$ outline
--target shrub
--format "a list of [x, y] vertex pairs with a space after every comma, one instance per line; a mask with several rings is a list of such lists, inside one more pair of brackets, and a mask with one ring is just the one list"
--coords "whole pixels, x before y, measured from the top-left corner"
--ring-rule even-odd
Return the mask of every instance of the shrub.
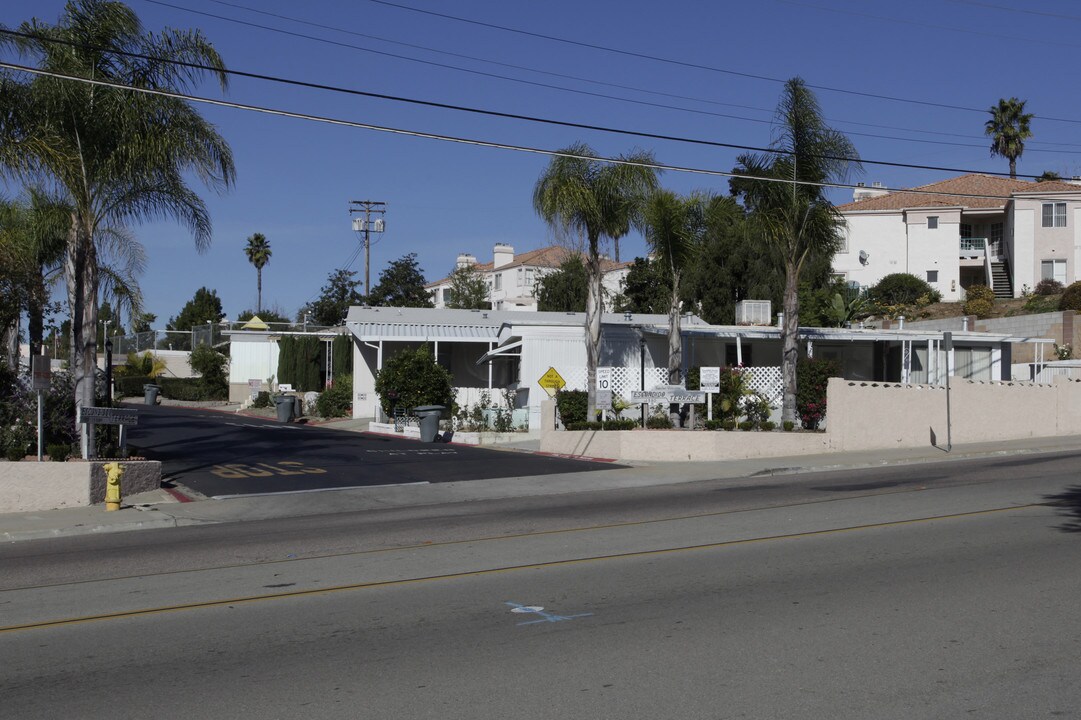
[[1064, 290], [1059, 302], [1059, 310], [1068, 310], [1081, 311], [1081, 280], [1071, 284]]
[[736, 427], [736, 421], [732, 419], [723, 419], [722, 422], [722, 428], [726, 431], [734, 431]]
[[752, 391], [744, 400], [744, 414], [747, 420], [757, 424], [761, 424], [769, 419], [771, 412], [771, 407], [768, 399], [760, 393]]
[[648, 429], [670, 429], [673, 427], [671, 418], [667, 415], [653, 415], [647, 419], [647, 423], [646, 424]]
[[769, 431], [773, 431], [776, 427], [776, 423], [767, 420], [762, 422], [761, 422], [759, 426], [761, 430], [769, 432]]
[[51, 460], [57, 462], [65, 462], [71, 454], [72, 450], [70, 445], [59, 443], [51, 443], [46, 448], [46, 452]]
[[826, 414], [826, 409], [828, 378], [841, 376], [840, 364], [832, 360], [802, 359], [797, 364], [797, 388], [796, 407], [797, 413], [805, 429], [817, 429]]
[[161, 389], [161, 398], [184, 401], [198, 401], [207, 399], [205, 387], [201, 378], [186, 378], [160, 377], [157, 383]]
[[191, 353], [189, 357], [189, 364], [194, 371], [200, 374], [200, 379], [204, 397], [195, 399], [224, 399], [228, 397], [228, 378], [226, 372], [228, 357], [207, 345], [199, 345]]
[[319, 394], [315, 404], [316, 412], [323, 418], [345, 417], [350, 414], [352, 405], [352, 391], [353, 387], [352, 376], [348, 374], [335, 375], [332, 385]]
[[267, 391], [259, 391], [256, 396], [252, 404], [252, 408], [267, 408], [272, 405], [270, 393]]
[[630, 419], [615, 419], [611, 420], [605, 421], [602, 424], [602, 429], [607, 431], [610, 430], [618, 431], [623, 430], [632, 430], [638, 427], [637, 421]]
[[556, 404], [559, 416], [564, 426], [568, 427], [573, 423], [581, 423], [587, 421], [588, 401], [587, 391], [581, 390], [559, 390], [556, 395]]
[[963, 306], [963, 312], [967, 315], [975, 315], [979, 318], [986, 318], [990, 316], [993, 310], [995, 298], [994, 291], [989, 287], [985, 285], [972, 285], [966, 289], [966, 300]]
[[794, 430], [795, 425], [793, 421], [786, 420], [782, 422], [783, 431], [790, 432]]
[[1024, 303], [1023, 308], [1027, 313], [1034, 314], [1053, 312], [1059, 309], [1059, 302], [1057, 298], [1053, 296], [1043, 295], [1031, 295]]
[[875, 304], [886, 306], [926, 304], [941, 301], [941, 293], [933, 288], [925, 281], [917, 276], [906, 273], [894, 273], [884, 277], [874, 286], [869, 289], [868, 296]]
[[144, 385], [149, 384], [156, 384], [156, 379], [144, 376], [130, 376], [127, 375], [114, 377], [114, 392], [120, 397], [144, 397]]
[[603, 424], [599, 421], [585, 422], [587, 421], [577, 421], [575, 422], [565, 424], [566, 429], [572, 431], [591, 430], [595, 431], [603, 429]]
[[1055, 295], [1063, 293], [1064, 287], [1062, 283], [1052, 278], [1045, 278], [1036, 284], [1033, 293], [1040, 296]]
[[754, 430], [756, 424], [754, 422], [747, 420], [739, 422], [738, 427], [743, 431], [750, 431]]
[[386, 361], [382, 370], [377, 373], [374, 390], [379, 394], [382, 411], [392, 417], [395, 407], [406, 409], [427, 405], [441, 405], [451, 409], [454, 397], [449, 370], [435, 363], [428, 345], [403, 350]]
[[721, 430], [725, 421], [718, 419], [704, 421], [704, 426], [706, 430], [714, 431]]

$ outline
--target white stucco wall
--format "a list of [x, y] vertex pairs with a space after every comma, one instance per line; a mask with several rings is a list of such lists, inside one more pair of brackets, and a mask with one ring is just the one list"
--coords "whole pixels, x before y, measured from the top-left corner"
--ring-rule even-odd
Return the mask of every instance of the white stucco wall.
[[[834, 271], [845, 275], [848, 281], [857, 282], [863, 287], [871, 287], [887, 274], [904, 271], [906, 231], [902, 213], [898, 212], [860, 213], [846, 216], [846, 252], [837, 253], [833, 260]], [[859, 255], [861, 250], [868, 254], [867, 264], [860, 264]]]
[[1034, 260], [1035, 252], [1035, 225], [1038, 221], [1035, 212], [1031, 207], [1025, 208], [1019, 208], [1015, 206], [1012, 214], [1013, 222], [1013, 249], [1012, 258], [1013, 284], [1015, 295], [1019, 295], [1021, 289], [1026, 285], [1030, 288], [1034, 287], [1039, 278], [1038, 270], [1039, 266]]
[[[928, 278], [928, 271], [938, 271], [938, 281], [930, 284], [941, 293], [944, 301], [956, 301], [961, 299], [959, 252], [961, 212], [959, 208], [912, 209], [906, 212], [906, 222], [908, 238], [908, 254], [907, 263], [893, 272], [907, 272], [924, 280]], [[928, 227], [928, 217], [938, 217], [938, 226], [935, 230]]]

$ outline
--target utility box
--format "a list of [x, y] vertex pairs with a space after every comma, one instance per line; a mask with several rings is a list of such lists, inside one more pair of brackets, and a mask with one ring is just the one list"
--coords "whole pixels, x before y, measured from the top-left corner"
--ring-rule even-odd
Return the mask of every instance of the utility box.
[[771, 300], [744, 300], [739, 302], [735, 306], [735, 324], [740, 325], [770, 325], [772, 318]]

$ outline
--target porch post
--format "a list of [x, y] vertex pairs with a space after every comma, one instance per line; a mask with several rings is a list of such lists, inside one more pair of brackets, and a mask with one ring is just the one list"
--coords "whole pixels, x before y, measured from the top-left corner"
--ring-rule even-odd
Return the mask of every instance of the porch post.
[[902, 384], [908, 385], [911, 384], [911, 358], [912, 346], [911, 341], [902, 340]]
[[736, 336], [736, 350], [737, 366], [743, 366], [742, 352], [741, 335], [737, 333]]
[[[490, 394], [492, 388], [493, 379], [492, 364], [493, 360], [490, 356], [487, 363], [488, 369], [488, 389]], [[494, 348], [494, 342], [489, 340], [489, 354]]]

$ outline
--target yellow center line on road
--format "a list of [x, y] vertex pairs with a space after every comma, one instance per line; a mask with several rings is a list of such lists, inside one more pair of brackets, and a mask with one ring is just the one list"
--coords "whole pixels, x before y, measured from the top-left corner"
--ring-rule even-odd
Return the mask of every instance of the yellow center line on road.
[[767, 536], [668, 548], [601, 555], [466, 571], [414, 578], [349, 584], [325, 588], [298, 590], [149, 608], [112, 613], [67, 618], [0, 627], [0, 634], [170, 613], [175, 612], [295, 598], [325, 595], [347, 591], [393, 587], [438, 581], [482, 576], [611, 560], [630, 559], [701, 550], [715, 549], [756, 543], [816, 537], [850, 532], [871, 530], [954, 519], [970, 518], [1049, 506], [1045, 503], [1030, 504], [951, 514], [787, 534]]

